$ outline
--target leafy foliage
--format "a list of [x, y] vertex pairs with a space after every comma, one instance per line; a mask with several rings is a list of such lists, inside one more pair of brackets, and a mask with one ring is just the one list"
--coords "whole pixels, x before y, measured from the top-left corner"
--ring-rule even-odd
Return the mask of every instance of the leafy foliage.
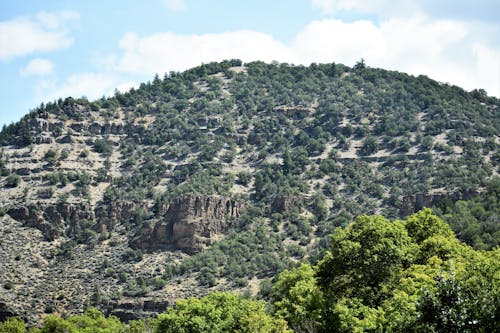
[[266, 314], [263, 302], [241, 299], [238, 296], [226, 293], [214, 292], [200, 299], [191, 298], [177, 302], [175, 309], [170, 309], [165, 313], [158, 317], [158, 326], [156, 332], [160, 333], [205, 332], [263, 332], [289, 332], [286, 327], [286, 323], [284, 320], [276, 319]]
[[403, 221], [391, 221], [379, 216], [362, 216], [344, 229], [339, 228], [334, 232], [329, 249], [316, 267], [303, 265], [293, 270], [284, 272], [279, 275], [271, 293], [271, 300], [276, 314], [288, 320], [292, 327], [299, 327], [300, 323], [312, 323], [311, 329], [323, 332], [401, 331], [422, 332], [485, 332], [494, 331], [499, 319], [498, 315], [500, 290], [498, 289], [499, 249], [488, 252], [475, 251], [457, 240], [447, 225], [429, 210], [424, 210]]
[[435, 208], [437, 213], [449, 224], [459, 239], [463, 241], [477, 249], [490, 249], [500, 245], [500, 178], [495, 178], [487, 186], [484, 192], [467, 201], [461, 200], [454, 202], [445, 203]]

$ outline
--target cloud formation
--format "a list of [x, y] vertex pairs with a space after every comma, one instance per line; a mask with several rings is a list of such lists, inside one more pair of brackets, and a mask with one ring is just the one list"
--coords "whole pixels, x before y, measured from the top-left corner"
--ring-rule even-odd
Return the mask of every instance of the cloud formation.
[[44, 76], [49, 75], [53, 73], [54, 66], [52, 62], [46, 59], [36, 58], [30, 61], [25, 67], [20, 70], [20, 74], [23, 76]]
[[73, 39], [70, 35], [68, 24], [71, 21], [79, 18], [79, 14], [71, 11], [62, 11], [53, 13], [45, 12], [41, 12], [34, 16], [30, 17], [19, 17], [6, 21], [0, 22], [0, 60], [8, 60], [15, 57], [24, 56], [37, 51], [51, 51], [68, 47], [73, 43]]
[[480, 25], [463, 21], [444, 19], [433, 19], [421, 13], [417, 13], [410, 17], [395, 17], [382, 20], [378, 23], [366, 20], [347, 22], [337, 19], [325, 19], [311, 22], [297, 33], [293, 41], [288, 45], [280, 42], [268, 34], [251, 31], [234, 31], [215, 34], [185, 35], [168, 32], [142, 36], [132, 32], [125, 34], [119, 42], [122, 53], [109, 58], [110, 67], [117, 71], [132, 74], [153, 74], [184, 70], [202, 63], [233, 58], [238, 58], [244, 61], [262, 60], [268, 62], [275, 60], [281, 62], [300, 64], [335, 62], [352, 66], [359, 59], [364, 58], [369, 66], [401, 71], [416, 75], [423, 74], [440, 81], [461, 86], [468, 90], [483, 88], [493, 95], [500, 96], [499, 59], [500, 49], [479, 37], [493, 32], [500, 33], [500, 25]]
[[397, 1], [383, 0], [310, 0], [313, 6], [321, 10], [324, 15], [329, 15], [344, 11], [352, 11], [368, 13], [374, 13], [383, 17], [388, 17], [396, 15], [407, 15], [419, 10], [420, 6], [419, 1], [411, 0], [401, 0]]
[[173, 11], [181, 11], [187, 9], [187, 5], [185, 0], [163, 0], [164, 5], [170, 10]]
[[84, 96], [91, 100], [99, 98], [105, 94], [113, 91], [115, 87], [119, 85], [116, 79], [110, 75], [99, 73], [87, 72], [89, 73], [79, 73], [70, 76], [61, 82], [54, 79], [43, 79], [39, 81], [36, 89], [36, 93], [40, 100], [46, 101], [50, 101], [69, 96], [77, 98]]
[[277, 60], [281, 61], [294, 62], [296, 59], [291, 49], [268, 34], [244, 30], [216, 34], [184, 35], [169, 32], [140, 37], [135, 33], [130, 32], [124, 35], [119, 44], [123, 52], [120, 56], [111, 59], [111, 65], [116, 71], [140, 74], [150, 74], [184, 70], [199, 65], [203, 62], [219, 61], [224, 59], [237, 58], [247, 61], [257, 60], [268, 61]]
[[[490, 45], [479, 38], [484, 27], [461, 21], [449, 20], [431, 19], [421, 14], [417, 14], [410, 18], [391, 18], [376, 24], [370, 21], [345, 22], [333, 19], [328, 19], [313, 22], [297, 34], [293, 47], [300, 63], [321, 62], [336, 62], [352, 65], [360, 58], [364, 58], [369, 66], [401, 71], [416, 75], [424, 74], [439, 81], [461, 86], [468, 90], [483, 88], [493, 95], [500, 96], [500, 48]], [[500, 27], [487, 27], [499, 31]]]
[[[439, 81], [461, 86], [468, 90], [482, 88], [492, 95], [500, 96], [500, 49], [496, 40], [484, 36], [499, 36], [500, 25], [470, 22], [461, 20], [433, 18], [420, 11], [415, 5], [419, 1], [403, 0], [396, 5], [388, 0], [311, 0], [313, 4], [326, 13], [334, 13], [338, 11], [362, 11], [376, 13], [392, 10], [396, 15], [381, 16], [377, 21], [363, 19], [351, 21], [328, 17], [311, 22], [297, 32], [292, 41], [286, 44], [265, 33], [247, 30], [230, 31], [221, 33], [193, 34], [179, 34], [171, 32], [162, 32], [141, 36], [134, 32], [125, 33], [118, 43], [119, 51], [105, 59], [106, 73], [81, 73], [75, 74], [62, 81], [52, 78], [40, 80], [37, 89], [38, 95], [45, 100], [66, 96], [86, 96], [91, 99], [112, 94], [116, 86], [121, 92], [136, 85], [137, 77], [184, 70], [207, 62], [238, 58], [246, 62], [257, 60], [269, 62], [274, 61], [308, 65], [313, 62], [324, 63], [336, 62], [351, 66], [363, 57], [368, 66], [397, 70], [416, 75], [424, 74]], [[30, 20], [25, 18], [17, 19], [41, 27], [58, 41], [58, 45], [68, 45], [71, 41], [66, 28], [67, 22], [78, 17], [75, 12], [39, 13]], [[46, 75], [53, 72], [52, 63], [42, 59], [34, 59], [21, 71], [21, 75]], [[165, 5], [172, 10], [185, 9], [185, 2], [181, 0], [164, 0]]]

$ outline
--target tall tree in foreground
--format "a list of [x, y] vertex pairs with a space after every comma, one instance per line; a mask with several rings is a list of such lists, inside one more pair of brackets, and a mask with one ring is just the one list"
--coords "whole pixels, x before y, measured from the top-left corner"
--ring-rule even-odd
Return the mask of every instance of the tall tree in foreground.
[[[315, 268], [303, 265], [293, 270], [283, 272], [278, 276], [271, 295], [274, 312], [288, 321], [291, 326], [305, 332], [493, 332], [500, 318], [500, 249], [489, 251], [476, 251], [457, 240], [448, 225], [427, 209], [411, 216], [405, 221], [390, 221], [380, 216], [364, 216], [357, 219], [345, 228], [338, 228], [331, 237], [330, 248]], [[306, 320], [313, 325], [301, 328], [299, 320]]]
[[287, 328], [286, 322], [282, 319], [278, 319], [266, 314], [264, 302], [245, 299], [233, 294], [221, 292], [215, 292], [199, 299], [193, 298], [177, 301], [175, 308], [168, 309], [165, 313], [158, 316], [158, 320], [157, 333], [200, 333], [204, 332], [208, 333], [212, 332], [271, 333], [281, 333], [290, 332]]

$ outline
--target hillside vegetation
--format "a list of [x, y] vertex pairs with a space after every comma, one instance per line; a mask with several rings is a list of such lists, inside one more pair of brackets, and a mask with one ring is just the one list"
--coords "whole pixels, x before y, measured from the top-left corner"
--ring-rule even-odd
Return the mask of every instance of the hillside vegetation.
[[[123, 324], [115, 317], [106, 318], [98, 310], [91, 308], [82, 315], [61, 319], [53, 315], [46, 318], [41, 329], [33, 328], [30, 332], [200, 332], [290, 332], [287, 327], [297, 332], [494, 332], [500, 319], [500, 275], [500, 248], [490, 251], [477, 251], [458, 241], [448, 225], [427, 209], [404, 220], [391, 221], [381, 216], [362, 216], [344, 228], [337, 228], [332, 235], [329, 249], [315, 266], [305, 262], [279, 274], [268, 291], [270, 300], [266, 309], [264, 302], [239, 297], [229, 293], [215, 292], [199, 299], [193, 298], [177, 301], [176, 305], [154, 319], [135, 321]], [[0, 324], [0, 332], [25, 333], [25, 324], [16, 318]]]
[[[368, 288], [348, 287], [363, 294], [338, 294], [329, 283], [338, 278], [321, 276], [322, 265], [342, 266], [331, 247], [333, 240], [327, 235], [354, 232], [346, 226], [359, 216], [380, 214], [390, 219], [404, 218], [423, 208], [434, 206], [436, 213], [448, 222], [461, 240], [481, 251], [499, 245], [498, 196], [500, 101], [480, 90], [470, 92], [428, 78], [368, 67], [362, 60], [352, 67], [339, 64], [313, 64], [307, 67], [282, 64], [232, 60], [203, 65], [181, 73], [167, 73], [130, 91], [94, 101], [70, 97], [41, 105], [16, 123], [4, 127], [0, 133], [0, 247], [6, 254], [0, 258], [0, 309], [5, 313], [21, 316], [33, 324], [42, 322], [45, 315], [53, 313], [80, 314], [90, 306], [125, 320], [141, 318], [164, 311], [178, 299], [229, 290], [254, 296], [278, 274], [307, 260], [324, 297], [319, 303], [335, 304], [334, 313], [325, 314], [321, 308], [313, 310], [323, 319], [317, 328], [354, 313], [371, 318], [379, 325], [392, 320], [392, 294], [403, 276], [413, 276], [416, 265], [429, 265], [416, 248], [424, 239], [408, 239], [408, 244], [395, 243], [397, 263], [382, 280], [373, 280]], [[429, 293], [434, 292], [443, 263], [434, 262], [426, 271]], [[455, 283], [450, 271], [445, 269], [442, 283]], [[391, 223], [395, 233], [409, 233], [397, 223]], [[342, 283], [353, 283], [353, 273], [346, 272]], [[383, 230], [387, 220], [373, 217]], [[412, 316], [394, 323], [419, 321]], [[422, 296], [400, 289], [413, 298]], [[475, 253], [463, 244], [459, 248]], [[276, 310], [296, 328], [286, 315]]]

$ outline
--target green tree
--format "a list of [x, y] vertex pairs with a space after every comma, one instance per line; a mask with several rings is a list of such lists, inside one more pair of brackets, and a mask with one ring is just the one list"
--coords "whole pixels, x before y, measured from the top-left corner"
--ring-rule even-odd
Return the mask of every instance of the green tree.
[[285, 175], [289, 175], [292, 171], [294, 167], [294, 164], [289, 150], [287, 149], [286, 149], [283, 155], [283, 174]]
[[26, 331], [26, 327], [25, 322], [18, 318], [12, 317], [4, 321], [4, 322], [0, 323], [0, 333], [25, 333]]
[[378, 150], [379, 146], [377, 140], [372, 136], [368, 136], [363, 140], [363, 144], [360, 151], [362, 155], [370, 155], [374, 153]]
[[308, 264], [303, 263], [299, 266], [291, 270], [280, 273], [277, 277], [276, 281], [273, 285], [270, 297], [274, 312], [278, 316], [286, 320], [292, 329], [300, 332], [315, 331], [322, 326], [322, 313], [324, 305], [324, 301], [323, 294], [317, 284], [314, 269]]
[[274, 318], [266, 313], [264, 303], [260, 301], [255, 301], [248, 299], [243, 299], [233, 294], [221, 292], [214, 292], [200, 299], [192, 298], [176, 302], [175, 308], [168, 309], [165, 313], [159, 315], [158, 320], [157, 333], [169, 333], [226, 332], [263, 332], [289, 332], [285, 320]]
[[401, 270], [408, 267], [413, 260], [417, 251], [417, 247], [410, 237], [401, 221], [392, 222], [381, 216], [364, 216], [357, 219], [345, 229], [337, 228], [331, 238], [331, 244], [329, 250], [319, 264], [318, 276], [320, 285], [331, 293], [331, 297], [358, 297], [364, 300], [369, 304], [375, 304], [380, 296], [381, 284], [389, 282], [396, 278]]
[[362, 216], [344, 228], [337, 228], [331, 238], [330, 248], [315, 268], [304, 264], [292, 270], [283, 272], [278, 276], [271, 293], [271, 301], [275, 313], [288, 321], [291, 327], [300, 331], [339, 332], [486, 332], [495, 331], [495, 324], [499, 322], [500, 294], [500, 248], [490, 251], [476, 251], [456, 239], [449, 226], [427, 208], [402, 221], [392, 221], [380, 216]]
[[94, 143], [94, 150], [99, 153], [108, 154], [108, 155], [112, 153], [113, 152], [113, 148], [110, 142], [106, 140], [102, 139], [96, 139]]
[[45, 318], [44, 323], [40, 331], [40, 333], [78, 333], [78, 331], [76, 327], [71, 323], [61, 318], [52, 315]]
[[500, 266], [500, 247], [488, 252], [466, 251], [466, 257], [459, 262], [456, 269], [447, 274], [441, 274], [436, 277], [434, 287], [425, 289], [422, 297], [418, 304], [417, 311], [421, 314], [416, 327], [422, 330], [441, 332], [492, 332], [497, 331], [500, 320]]
[[43, 333], [126, 333], [126, 326], [117, 318], [113, 316], [106, 317], [98, 310], [94, 308], [89, 308], [82, 315], [72, 316], [67, 319], [63, 319], [55, 316], [48, 316], [45, 320], [40, 332]]
[[5, 182], [5, 186], [9, 188], [13, 188], [18, 186], [21, 182], [21, 177], [18, 175], [14, 173], [12, 173], [6, 178]]
[[316, 193], [313, 197], [312, 203], [311, 207], [312, 211], [318, 220], [325, 220], [328, 216], [328, 209], [326, 205], [326, 199], [324, 195], [320, 193]]

